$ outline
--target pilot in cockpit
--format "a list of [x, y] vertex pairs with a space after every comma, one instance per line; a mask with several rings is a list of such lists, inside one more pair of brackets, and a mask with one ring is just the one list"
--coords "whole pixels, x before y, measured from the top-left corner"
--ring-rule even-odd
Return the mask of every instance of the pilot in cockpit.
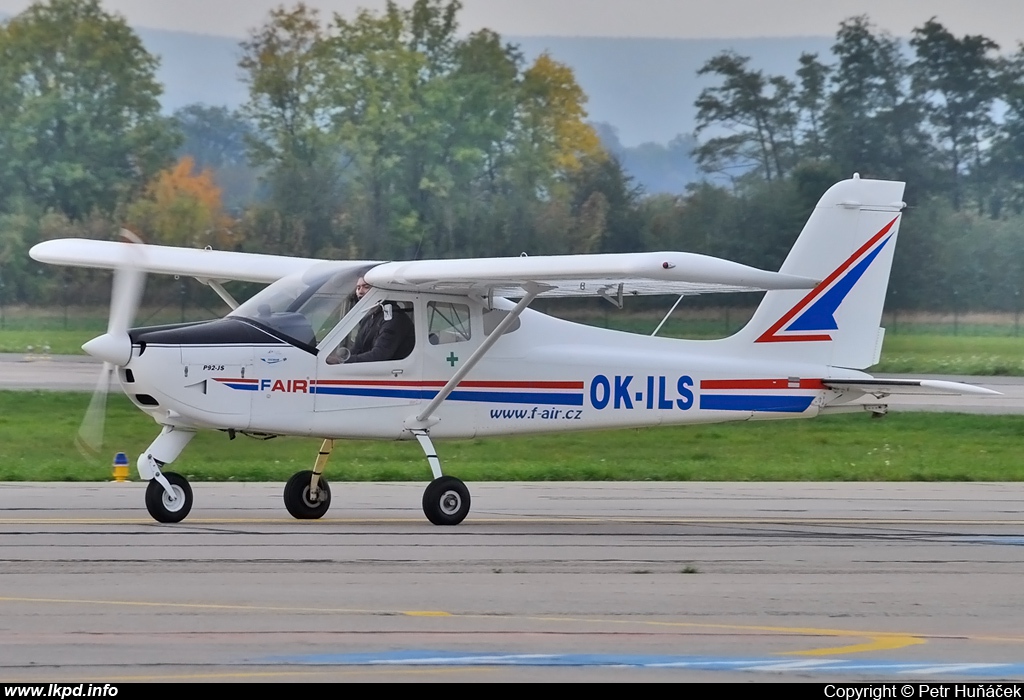
[[[403, 359], [411, 353], [415, 343], [415, 336], [413, 323], [407, 312], [392, 301], [380, 301], [360, 322], [355, 338], [350, 348], [340, 347], [328, 357], [327, 364], [371, 362]], [[355, 296], [361, 300], [371, 288], [361, 276], [355, 285]]]

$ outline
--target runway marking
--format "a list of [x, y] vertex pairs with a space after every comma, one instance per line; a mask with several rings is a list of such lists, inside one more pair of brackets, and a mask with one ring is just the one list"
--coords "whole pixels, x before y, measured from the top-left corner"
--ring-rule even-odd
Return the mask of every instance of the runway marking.
[[930, 677], [947, 674], [975, 676], [1024, 677], [1024, 663], [953, 663], [877, 661], [862, 662], [845, 659], [822, 659], [795, 661], [753, 657], [747, 658], [614, 654], [525, 654], [490, 652], [471, 654], [461, 652], [426, 650], [403, 650], [377, 653], [321, 654], [275, 657], [258, 660], [269, 663], [322, 665], [413, 666], [529, 666], [560, 667], [569, 666], [630, 667], [660, 669], [679, 669], [784, 673], [847, 672], [863, 672]]
[[[123, 601], [84, 599], [62, 599], [6, 596], [0, 598], [0, 602], [16, 602], [58, 604], [78, 604], [135, 607], [161, 607], [179, 609], [244, 611], [253, 612], [314, 612], [322, 614], [381, 615], [399, 614], [412, 617], [472, 619], [506, 619], [539, 622], [569, 622], [618, 626], [629, 625], [663, 627], [682, 629], [758, 632], [799, 637], [823, 637], [868, 638], [869, 642], [822, 649], [799, 650], [779, 653], [790, 656], [814, 656], [859, 653], [874, 651], [892, 650], [925, 643], [931, 638], [943, 638], [943, 635], [927, 635], [902, 632], [886, 632], [821, 628], [678, 622], [651, 620], [620, 620], [558, 616], [474, 614], [464, 614], [441, 611], [404, 611], [342, 608], [264, 606], [203, 603], [183, 603], [164, 601]], [[973, 639], [968, 636], [961, 636], [965, 639]], [[1007, 639], [1004, 641], [1024, 641]]]
[[419, 618], [439, 618], [495, 620], [502, 619], [538, 622], [570, 622], [600, 625], [654, 627], [696, 630], [717, 630], [733, 632], [757, 632], [798, 637], [821, 637], [868, 638], [870, 642], [841, 646], [779, 652], [778, 656], [830, 656], [877, 651], [888, 651], [915, 645], [925, 644], [929, 641], [954, 638], [970, 641], [1015, 644], [1024, 644], [1024, 637], [983, 635], [949, 635], [925, 633], [860, 630], [825, 628], [680, 622], [656, 620], [625, 620], [588, 617], [452, 613], [445, 611], [401, 611], [377, 609], [275, 606], [205, 603], [186, 603], [167, 601], [129, 601], [86, 599], [46, 598], [15, 596], [0, 596], [0, 602], [20, 602], [24, 603], [96, 605], [182, 609], [296, 613], [313, 612], [321, 614], [374, 615], [400, 615]]

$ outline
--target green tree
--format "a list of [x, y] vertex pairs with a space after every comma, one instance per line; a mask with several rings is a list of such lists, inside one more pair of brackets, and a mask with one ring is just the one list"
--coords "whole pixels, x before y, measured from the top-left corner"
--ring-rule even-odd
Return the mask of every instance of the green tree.
[[997, 218], [1010, 210], [1018, 215], [1024, 212], [1024, 47], [1019, 47], [1016, 53], [1001, 60], [997, 76], [999, 98], [1005, 108], [1002, 125], [996, 130], [989, 153], [988, 176], [987, 180], [990, 184], [989, 211], [992, 217]]
[[122, 17], [104, 12], [99, 0], [51, 0], [35, 3], [0, 28], [0, 182], [3, 186], [3, 207], [10, 211], [19, 197], [42, 210], [54, 210], [76, 220], [96, 211], [109, 213], [132, 196], [152, 175], [170, 162], [178, 137], [171, 123], [159, 114], [161, 89], [155, 78], [157, 59], [145, 51], [141, 42]]
[[923, 129], [923, 105], [911, 92], [909, 63], [902, 53], [899, 41], [885, 33], [875, 33], [867, 17], [861, 16], [842, 21], [833, 50], [838, 60], [831, 78], [832, 89], [824, 119], [827, 152], [847, 177], [854, 172], [873, 177], [904, 179], [921, 185], [930, 181], [930, 151], [927, 135]]
[[910, 43], [915, 50], [917, 59], [913, 65], [913, 88], [921, 100], [929, 122], [935, 130], [944, 164], [954, 210], [960, 210], [963, 198], [963, 181], [968, 167], [977, 177], [983, 170], [983, 143], [993, 135], [994, 123], [991, 113], [997, 93], [997, 58], [992, 54], [1000, 48], [996, 43], [980, 35], [957, 38], [933, 18], [914, 30]]
[[[264, 168], [271, 193], [269, 205], [281, 219], [273, 230], [290, 231], [283, 251], [273, 245], [274, 239], [264, 241], [271, 252], [296, 252], [295, 244], [305, 254], [328, 254], [334, 242], [344, 169], [347, 163], [338, 140], [328, 127], [334, 109], [324, 95], [326, 67], [322, 53], [324, 34], [316, 11], [301, 3], [291, 10], [280, 8], [273, 10], [267, 23], [253, 32], [242, 45], [243, 55], [239, 63], [249, 87], [249, 100], [242, 110], [242, 115], [252, 122], [254, 132], [248, 140], [250, 159], [253, 165]], [[261, 244], [259, 237], [248, 236], [253, 245]], [[273, 217], [256, 216], [259, 221], [277, 220]]]
[[779, 76], [765, 77], [763, 72], [748, 69], [749, 58], [727, 51], [711, 59], [698, 71], [698, 75], [715, 75], [721, 77], [722, 85], [704, 89], [697, 100], [697, 135], [711, 127], [727, 130], [727, 135], [711, 137], [694, 151], [698, 161], [704, 171], [724, 173], [737, 169], [744, 174], [752, 172], [769, 181], [783, 178], [793, 163], [794, 132], [796, 125], [796, 115], [793, 103], [795, 86], [788, 80]]
[[[534, 241], [544, 248], [558, 239], [539, 232], [564, 213], [572, 219], [570, 176], [588, 160], [604, 156], [595, 132], [585, 121], [585, 97], [569, 68], [544, 55], [526, 69], [519, 51], [486, 29], [460, 38], [457, 23], [460, 1], [417, 0], [408, 9], [390, 1], [380, 13], [364, 10], [349, 18], [336, 15], [328, 28], [321, 27], [314, 12], [302, 6], [273, 13], [270, 21], [246, 42], [242, 65], [248, 76], [251, 97], [245, 111], [255, 123], [252, 156], [265, 169], [273, 196], [268, 204], [288, 220], [303, 214], [301, 240], [309, 252], [372, 257], [411, 257], [479, 253]], [[295, 226], [266, 217], [246, 217], [269, 233], [297, 231]], [[599, 220], [596, 203], [586, 211], [591, 224]], [[502, 216], [514, 216], [515, 226]]]
[[824, 144], [823, 124], [828, 95], [828, 78], [832, 69], [818, 61], [816, 54], [802, 53], [799, 59], [800, 66], [797, 71], [800, 87], [794, 102], [800, 113], [799, 124], [800, 151], [803, 157], [818, 160], [826, 158], [827, 154]]

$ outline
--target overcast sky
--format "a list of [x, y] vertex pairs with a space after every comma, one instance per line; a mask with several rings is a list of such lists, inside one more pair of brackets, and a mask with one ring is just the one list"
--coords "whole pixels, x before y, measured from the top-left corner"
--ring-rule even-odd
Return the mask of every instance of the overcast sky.
[[[898, 36], [906, 36], [934, 15], [955, 35], [982, 34], [1012, 52], [1024, 38], [1024, 0], [464, 0], [460, 26], [467, 32], [487, 26], [503, 35], [617, 36], [703, 38], [834, 35], [841, 19], [866, 13], [876, 26]], [[296, 3], [272, 0], [102, 0], [106, 9], [122, 13], [132, 25], [240, 37], [263, 22], [271, 8]], [[350, 17], [359, 6], [377, 10], [385, 6], [385, 0], [307, 0], [306, 4], [320, 9], [327, 18], [335, 11]], [[31, 4], [30, 0], [0, 0], [0, 11], [16, 14]], [[411, 5], [413, 0], [399, 0], [398, 5]]]

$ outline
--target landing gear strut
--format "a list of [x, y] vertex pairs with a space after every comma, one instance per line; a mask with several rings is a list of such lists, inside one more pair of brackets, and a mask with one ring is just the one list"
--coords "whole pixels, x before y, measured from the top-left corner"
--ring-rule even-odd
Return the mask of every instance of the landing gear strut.
[[425, 430], [414, 430], [414, 434], [424, 452], [432, 471], [434, 478], [424, 491], [422, 504], [424, 513], [430, 522], [436, 525], [456, 525], [462, 522], [469, 513], [471, 502], [469, 490], [462, 481], [455, 477], [442, 475], [440, 463], [428, 434]]
[[137, 461], [137, 468], [141, 479], [149, 481], [146, 492], [145, 501], [148, 512], [157, 521], [163, 523], [176, 523], [182, 521], [190, 512], [193, 501], [192, 490], [186, 478], [174, 472], [162, 472], [162, 467], [176, 459], [196, 433], [191, 430], [186, 430], [165, 425], [159, 435]]

